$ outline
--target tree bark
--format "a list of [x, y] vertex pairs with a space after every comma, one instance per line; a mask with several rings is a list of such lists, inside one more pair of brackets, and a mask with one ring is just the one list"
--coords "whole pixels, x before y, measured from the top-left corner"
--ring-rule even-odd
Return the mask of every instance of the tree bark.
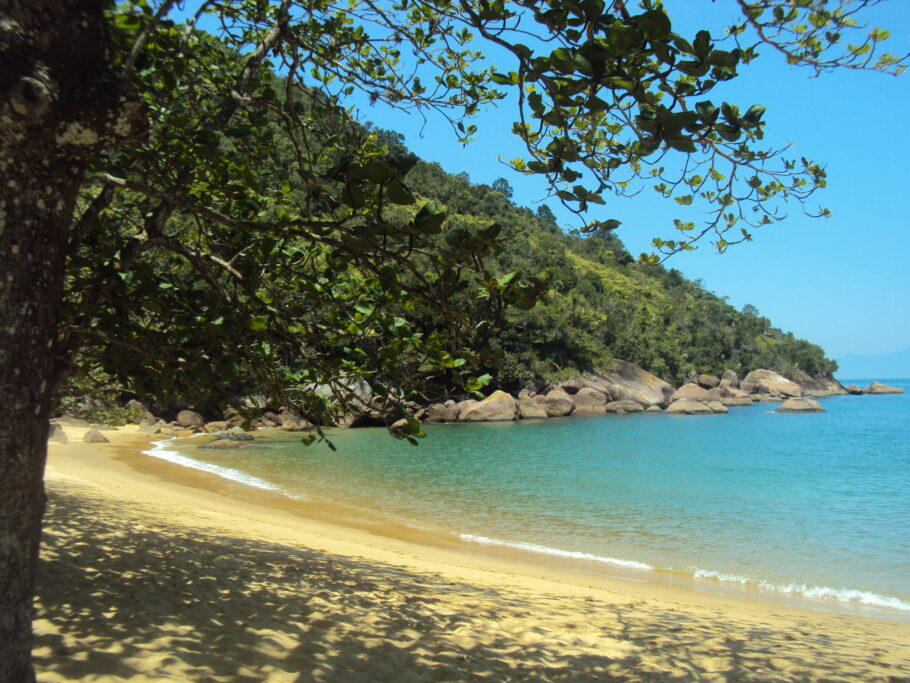
[[35, 680], [31, 662], [33, 594], [45, 498], [43, 480], [47, 446], [49, 412], [54, 384], [54, 358], [66, 256], [74, 208], [85, 165], [100, 149], [146, 133], [144, 109], [130, 92], [115, 80], [105, 78], [109, 61], [107, 35], [101, 0], [0, 0], [0, 397], [4, 406], [4, 419], [0, 426], [0, 683]]

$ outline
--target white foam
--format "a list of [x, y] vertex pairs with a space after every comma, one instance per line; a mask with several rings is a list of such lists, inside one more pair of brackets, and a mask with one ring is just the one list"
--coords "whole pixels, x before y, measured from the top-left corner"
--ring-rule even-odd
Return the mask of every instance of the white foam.
[[280, 487], [258, 478], [233, 469], [195, 460], [167, 448], [166, 444], [174, 439], [169, 439], [153, 443], [153, 448], [142, 453], [190, 468], [208, 472], [236, 482], [262, 489], [278, 491]]
[[567, 558], [592, 561], [615, 566], [643, 570], [654, 570], [652, 566], [642, 562], [606, 557], [578, 551], [570, 551], [524, 542], [512, 542], [471, 534], [460, 534], [461, 540], [488, 545], [494, 545]]
[[910, 603], [894, 597], [882, 595], [870, 591], [793, 583], [775, 583], [740, 575], [722, 573], [710, 570], [696, 569], [694, 573], [695, 578], [704, 579], [709, 579], [725, 583], [733, 583], [761, 590], [814, 599], [829, 600], [904, 611], [910, 611]]

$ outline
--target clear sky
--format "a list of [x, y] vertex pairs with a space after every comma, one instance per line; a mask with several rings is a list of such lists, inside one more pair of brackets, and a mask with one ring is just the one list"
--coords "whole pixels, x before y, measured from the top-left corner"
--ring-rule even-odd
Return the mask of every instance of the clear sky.
[[[775, 143], [794, 142], [794, 156], [805, 156], [827, 164], [829, 187], [812, 202], [832, 209], [832, 219], [809, 219], [794, 204], [786, 221], [754, 231], [755, 242], [736, 246], [719, 256], [707, 242], [699, 251], [673, 256], [668, 263], [739, 307], [750, 303], [780, 327], [823, 346], [832, 358], [851, 353], [887, 353], [910, 347], [910, 268], [907, 261], [910, 239], [910, 72], [898, 78], [877, 73], [843, 72], [813, 78], [811, 71], [788, 66], [767, 47], [759, 60], [741, 69], [741, 77], [711, 95], [716, 104], [723, 98], [745, 108], [756, 103], [766, 104], [767, 140]], [[425, 160], [437, 161], [449, 172], [467, 171], [474, 182], [489, 182], [505, 176], [515, 189], [515, 202], [534, 207], [545, 197], [543, 181], [518, 175], [496, 159], [522, 156], [520, 145], [508, 132], [514, 117], [507, 103], [478, 116], [479, 136], [464, 149], [443, 120], [431, 118], [426, 125], [417, 117], [366, 107], [361, 118], [403, 133], [409, 146]], [[652, 236], [669, 236], [672, 217], [682, 217], [680, 207], [648, 190], [632, 200], [610, 200], [590, 218], [617, 218], [624, 223], [617, 233], [634, 255], [649, 250]], [[667, 0], [666, 4], [676, 31], [693, 38], [697, 28], [709, 28], [715, 36], [737, 16], [733, 0]], [[910, 0], [887, 0], [872, 14], [870, 23], [891, 30], [890, 53], [910, 52]], [[578, 227], [578, 221], [552, 200], [548, 202], [565, 228]]]

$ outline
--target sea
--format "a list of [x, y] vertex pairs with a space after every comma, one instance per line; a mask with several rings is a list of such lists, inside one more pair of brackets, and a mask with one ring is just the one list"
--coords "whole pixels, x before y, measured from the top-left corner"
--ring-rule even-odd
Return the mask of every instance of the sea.
[[[384, 429], [328, 430], [335, 452], [323, 444], [303, 446], [299, 435], [273, 430], [258, 432], [252, 447], [222, 451], [199, 448], [201, 437], [158, 441], [147, 454], [224, 477], [240, 495], [246, 487], [269, 490], [306, 516], [308, 508], [338, 510], [338, 520], [359, 520], [372, 529], [408, 529], [477, 554], [506, 555], [575, 572], [690, 586], [696, 590], [764, 599], [817, 609], [855, 612], [910, 622], [910, 378], [885, 381], [906, 391], [900, 395], [833, 396], [822, 399], [824, 414], [776, 414], [774, 402], [731, 408], [726, 415], [678, 416], [650, 413], [494, 423], [426, 425], [426, 437], [415, 447], [391, 437]], [[842, 380], [865, 386], [869, 379]]]

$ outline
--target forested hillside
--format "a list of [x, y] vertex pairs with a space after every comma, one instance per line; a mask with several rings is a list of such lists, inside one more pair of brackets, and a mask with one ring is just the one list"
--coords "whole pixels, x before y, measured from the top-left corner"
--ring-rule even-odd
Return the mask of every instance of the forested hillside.
[[[605, 367], [613, 357], [630, 361], [677, 385], [690, 369], [719, 374], [728, 368], [742, 375], [755, 368], [769, 368], [790, 376], [797, 368], [809, 374], [833, 373], [837, 363], [826, 358], [820, 347], [776, 328], [751, 305], [740, 311], [670, 267], [641, 263], [627, 251], [614, 232], [601, 230], [591, 234], [561, 230], [546, 203], [533, 210], [517, 206], [510, 200], [511, 190], [505, 178], [488, 185], [471, 183], [467, 173], [452, 175], [438, 165], [420, 161], [406, 177], [412, 190], [446, 208], [451, 228], [498, 224], [503, 228], [502, 248], [490, 256], [489, 271], [544, 275], [549, 286], [546, 297], [529, 310], [513, 307], [503, 310], [501, 322], [476, 329], [470, 344], [474, 349], [501, 351], [498, 363], [487, 368], [497, 385], [514, 391], [536, 377], [552, 377]], [[394, 156], [407, 153], [394, 133], [383, 133]], [[433, 327], [433, 316], [428, 316], [427, 325]]]

